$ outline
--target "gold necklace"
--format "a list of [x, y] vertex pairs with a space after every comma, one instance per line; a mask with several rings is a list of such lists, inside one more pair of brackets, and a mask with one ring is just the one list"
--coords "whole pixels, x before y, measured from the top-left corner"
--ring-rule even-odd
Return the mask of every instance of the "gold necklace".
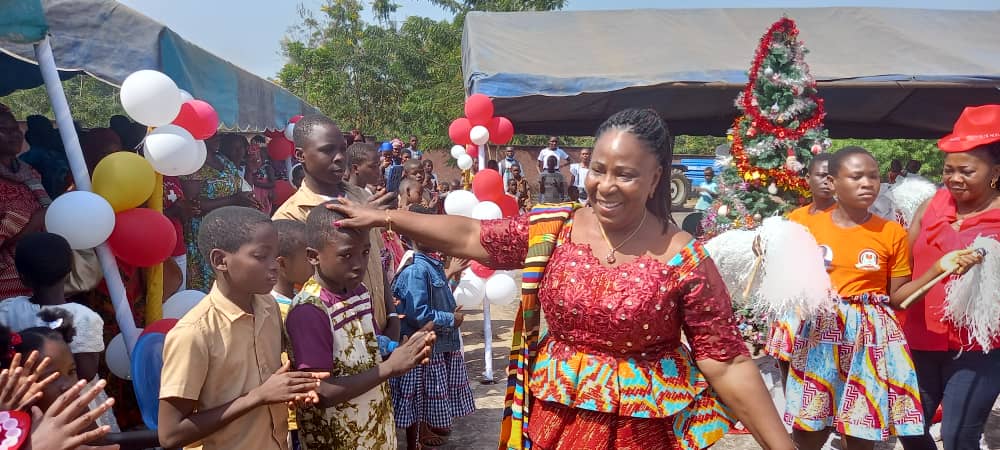
[[615, 255], [616, 251], [626, 244], [631, 239], [636, 235], [643, 225], [648, 212], [644, 210], [643, 216], [638, 226], [634, 229], [630, 235], [620, 242], [618, 246], [613, 246], [604, 229], [599, 220], [597, 222], [603, 237], [610, 249], [610, 250], [606, 258], [606, 262], [613, 265], [616, 261]]

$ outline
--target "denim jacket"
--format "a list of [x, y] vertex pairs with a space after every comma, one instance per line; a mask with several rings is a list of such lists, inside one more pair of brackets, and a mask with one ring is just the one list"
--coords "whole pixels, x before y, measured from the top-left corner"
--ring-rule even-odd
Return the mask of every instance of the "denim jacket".
[[396, 312], [404, 317], [401, 320], [401, 336], [410, 336], [429, 322], [433, 322], [437, 338], [433, 349], [434, 353], [440, 353], [460, 350], [459, 331], [454, 325], [454, 311], [456, 307], [456, 302], [445, 276], [443, 263], [422, 253], [415, 252], [412, 263], [401, 270], [394, 281], [392, 288], [393, 295], [400, 301]]

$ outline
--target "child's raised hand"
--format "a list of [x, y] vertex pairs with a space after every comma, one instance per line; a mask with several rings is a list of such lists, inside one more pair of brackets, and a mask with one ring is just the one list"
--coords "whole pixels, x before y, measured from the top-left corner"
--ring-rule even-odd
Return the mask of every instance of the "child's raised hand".
[[433, 330], [434, 322], [430, 322], [412, 335], [408, 337], [404, 337], [401, 343], [393, 352], [385, 363], [390, 370], [390, 377], [396, 377], [401, 376], [419, 364], [424, 364], [428, 362], [432, 351], [433, 342], [437, 339]]
[[42, 380], [38, 381], [39, 374], [44, 372], [50, 361], [49, 357], [41, 358], [37, 351], [32, 351], [25, 362], [21, 365], [22, 354], [18, 353], [14, 355], [9, 368], [0, 372], [0, 410], [26, 410], [29, 406], [42, 397], [42, 392], [47, 385], [59, 377], [59, 373], [54, 373]]
[[87, 405], [102, 392], [107, 383], [102, 379], [86, 392], [80, 393], [87, 384], [86, 380], [81, 380], [57, 398], [44, 414], [37, 406], [32, 408], [32, 428], [30, 436], [30, 449], [35, 450], [74, 450], [89, 442], [96, 441], [110, 432], [110, 427], [106, 425], [88, 430], [96, 420], [113, 406], [114, 398], [109, 399], [93, 410], [88, 409]]
[[464, 321], [464, 313], [460, 312], [463, 306], [459, 305], [456, 308], [453, 313], [454, 319], [454, 327], [459, 328]]
[[290, 362], [286, 361], [279, 370], [273, 374], [261, 385], [249, 392], [256, 397], [257, 403], [264, 405], [276, 404], [301, 401], [299, 399], [310, 395], [314, 395], [322, 379], [328, 378], [330, 374], [326, 372], [316, 372], [290, 371]]

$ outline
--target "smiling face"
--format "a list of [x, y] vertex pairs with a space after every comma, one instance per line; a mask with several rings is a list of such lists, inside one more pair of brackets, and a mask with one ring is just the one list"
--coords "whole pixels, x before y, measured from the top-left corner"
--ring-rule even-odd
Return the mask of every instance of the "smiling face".
[[986, 147], [982, 147], [971, 151], [956, 153], [948, 153], [945, 157], [942, 180], [957, 203], [965, 205], [976, 205], [981, 201], [994, 193], [996, 189], [990, 185], [1000, 177], [1000, 164], [996, 163]]
[[880, 186], [880, 178], [878, 165], [874, 158], [866, 154], [852, 154], [843, 159], [833, 178], [834, 191], [840, 204], [853, 209], [868, 209], [874, 202], [878, 194]]
[[210, 255], [213, 266], [219, 272], [224, 273], [230, 286], [236, 286], [248, 293], [255, 294], [268, 294], [277, 282], [278, 265], [277, 261], [278, 245], [278, 236], [274, 226], [269, 223], [262, 223], [254, 226], [251, 240], [241, 245], [236, 252], [230, 253], [218, 248], [213, 250]]
[[348, 165], [347, 142], [339, 128], [334, 124], [319, 123], [312, 127], [311, 132], [307, 135], [301, 148], [296, 148], [296, 158], [302, 162], [308, 177], [328, 186], [336, 185], [342, 182]]
[[640, 221], [646, 210], [646, 204], [653, 194], [662, 174], [662, 168], [652, 150], [632, 133], [618, 129], [612, 129], [600, 135], [595, 143], [592, 160], [585, 182], [586, 191], [592, 195], [591, 202], [594, 212], [605, 228], [609, 230], [621, 230], [633, 227]]
[[325, 287], [335, 293], [344, 293], [353, 290], [361, 283], [366, 271], [371, 245], [367, 231], [351, 230], [329, 233], [330, 237], [321, 248], [317, 249], [311, 247], [307, 248], [307, 253], [310, 263], [314, 266], [316, 275]]

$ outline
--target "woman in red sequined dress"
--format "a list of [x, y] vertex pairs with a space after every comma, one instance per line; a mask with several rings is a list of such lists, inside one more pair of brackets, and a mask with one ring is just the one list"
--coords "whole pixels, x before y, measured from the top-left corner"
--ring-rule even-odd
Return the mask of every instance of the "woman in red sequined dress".
[[[593, 208], [573, 209], [565, 205], [542, 205], [529, 214], [514, 218], [481, 222], [457, 216], [429, 216], [400, 211], [379, 211], [362, 208], [347, 201], [332, 207], [348, 217], [334, 226], [355, 227], [386, 226], [454, 256], [474, 259], [499, 269], [518, 269], [539, 258], [547, 259], [536, 291], [549, 328], [527, 368], [526, 386], [510, 385], [508, 391], [528, 396], [515, 401], [514, 431], [504, 430], [500, 448], [569, 449], [691, 449], [708, 447], [722, 437], [734, 420], [741, 420], [764, 448], [789, 450], [793, 447], [735, 325], [728, 294], [716, 268], [702, 246], [670, 220], [669, 203], [670, 135], [660, 117], [653, 110], [625, 110], [609, 118], [599, 129], [585, 185]], [[538, 235], [529, 236], [536, 225], [557, 217], [565, 218], [554, 235], [557, 242], [551, 256], [538, 253]], [[682, 330], [689, 345], [681, 342]]]

